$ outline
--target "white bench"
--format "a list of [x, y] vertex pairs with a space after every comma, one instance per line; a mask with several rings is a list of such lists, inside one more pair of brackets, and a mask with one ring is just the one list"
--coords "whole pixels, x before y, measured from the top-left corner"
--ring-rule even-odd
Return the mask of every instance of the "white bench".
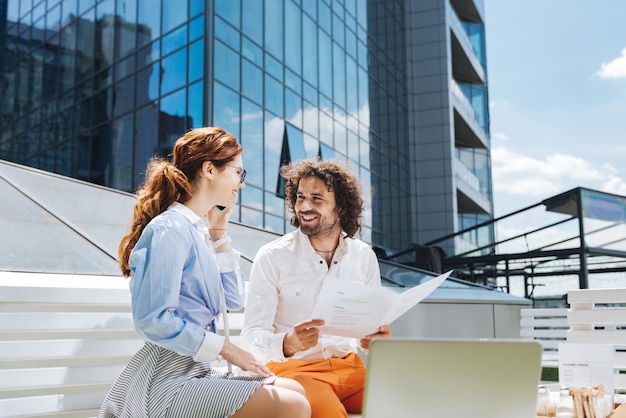
[[614, 288], [612, 289], [592, 289], [572, 290], [568, 292], [568, 302], [570, 306], [567, 316], [569, 327], [567, 334], [567, 343], [606, 343], [614, 345], [614, 386], [615, 390], [622, 393], [626, 392], [626, 288]]
[[535, 308], [533, 309], [520, 309], [520, 338], [525, 339], [530, 339], [539, 341], [543, 345], [542, 360], [542, 367], [558, 368], [558, 344], [566, 341], [567, 334], [569, 326], [567, 320], [568, 308], [545, 308], [543, 309]]
[[[131, 316], [128, 280], [120, 277], [107, 277], [44, 275], [0, 272], [0, 417], [47, 417], [82, 418], [95, 417], [108, 390], [131, 356], [142, 346], [143, 342], [135, 333]], [[238, 342], [243, 320], [243, 311], [228, 313], [232, 342]], [[216, 362], [216, 367], [224, 367], [222, 363]], [[351, 418], [357, 418], [361, 415], [350, 415]]]

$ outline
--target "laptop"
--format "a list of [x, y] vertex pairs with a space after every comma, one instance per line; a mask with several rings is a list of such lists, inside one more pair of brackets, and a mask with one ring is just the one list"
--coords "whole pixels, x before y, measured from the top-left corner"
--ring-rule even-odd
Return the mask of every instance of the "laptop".
[[418, 417], [475, 418], [535, 418], [537, 393], [541, 372], [541, 344], [535, 341], [507, 340], [397, 339], [377, 339], [371, 343], [367, 360], [367, 371], [362, 418], [414, 418]]

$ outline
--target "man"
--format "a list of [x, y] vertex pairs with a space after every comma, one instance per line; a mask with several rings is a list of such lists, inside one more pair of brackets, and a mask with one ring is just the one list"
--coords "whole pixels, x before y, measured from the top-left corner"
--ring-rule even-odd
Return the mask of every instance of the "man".
[[[346, 418], [348, 413], [361, 413], [366, 367], [357, 353], [357, 339], [321, 334], [318, 327], [324, 324], [322, 320], [310, 318], [323, 281], [337, 279], [375, 286], [380, 286], [380, 273], [377, 259], [372, 249], [354, 236], [360, 229], [363, 204], [358, 180], [338, 163], [323, 161], [302, 161], [282, 168], [280, 173], [285, 179], [286, 204], [292, 213], [291, 224], [298, 229], [262, 247], [256, 255], [251, 272], [242, 333], [244, 346], [268, 366], [276, 375], [293, 378], [303, 385], [312, 408], [312, 418]], [[372, 338], [392, 336], [389, 326], [382, 326], [378, 332], [360, 339], [359, 344], [366, 351]]]

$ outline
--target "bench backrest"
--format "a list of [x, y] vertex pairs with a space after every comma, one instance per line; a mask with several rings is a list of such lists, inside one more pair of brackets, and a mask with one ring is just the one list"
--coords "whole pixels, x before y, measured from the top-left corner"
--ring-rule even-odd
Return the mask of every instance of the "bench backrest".
[[567, 343], [604, 343], [613, 344], [615, 349], [614, 356], [614, 387], [616, 391], [626, 392], [626, 289], [615, 288], [611, 289], [590, 289], [572, 290], [568, 292], [568, 301], [570, 308], [567, 316], [569, 327], [567, 338]]
[[82, 417], [95, 416], [109, 388], [129, 359], [143, 344], [142, 340], [135, 334], [130, 309], [130, 297], [128, 289], [107, 287], [73, 288], [51, 286], [9, 285], [0, 282], [0, 416], [36, 416], [42, 414], [56, 414], [62, 416]]
[[520, 309], [520, 337], [523, 339], [530, 339], [539, 341], [543, 345], [542, 364], [545, 367], [558, 367], [558, 344], [565, 342], [568, 330], [567, 314], [568, 310], [565, 308], [545, 308], [543, 309], [536, 308], [532, 309]]

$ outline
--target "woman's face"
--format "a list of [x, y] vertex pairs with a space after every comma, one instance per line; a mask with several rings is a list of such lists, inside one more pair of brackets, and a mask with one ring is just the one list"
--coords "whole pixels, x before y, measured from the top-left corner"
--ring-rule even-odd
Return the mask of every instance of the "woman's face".
[[217, 170], [217, 174], [214, 178], [214, 189], [216, 193], [217, 205], [231, 207], [237, 202], [238, 190], [246, 186], [242, 179], [244, 171], [243, 164], [242, 155], [238, 154], [233, 160]]

